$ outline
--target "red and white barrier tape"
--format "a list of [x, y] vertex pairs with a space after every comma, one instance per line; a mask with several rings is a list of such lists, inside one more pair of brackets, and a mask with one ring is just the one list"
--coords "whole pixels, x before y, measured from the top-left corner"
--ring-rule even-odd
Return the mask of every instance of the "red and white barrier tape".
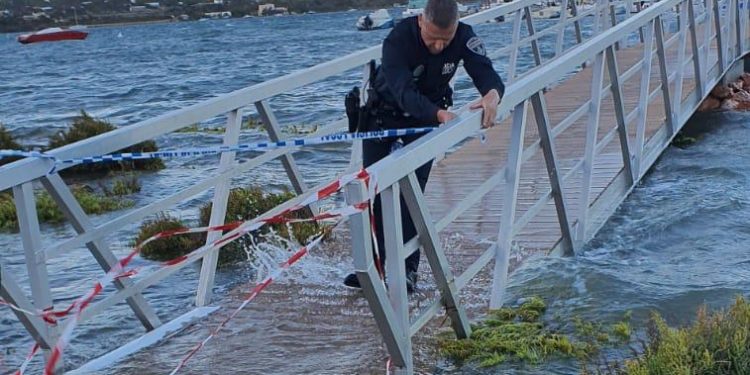
[[[315, 192], [309, 193], [308, 197], [299, 204], [287, 209], [276, 215], [268, 217], [260, 217], [246, 221], [227, 224], [222, 226], [187, 229], [182, 229], [160, 232], [144, 241], [127, 256], [121, 260], [101, 278], [87, 294], [74, 301], [68, 308], [62, 311], [51, 311], [43, 316], [63, 317], [73, 312], [73, 317], [68, 321], [59, 338], [45, 367], [45, 375], [51, 375], [61, 356], [64, 349], [71, 340], [73, 331], [77, 325], [83, 311], [99, 293], [117, 277], [130, 271], [125, 272], [124, 269], [143, 247], [155, 240], [181, 234], [223, 230], [231, 230], [212, 244], [203, 246], [188, 254], [163, 263], [164, 266], [174, 266], [202, 256], [207, 252], [222, 247], [245, 234], [256, 230], [268, 223], [280, 222], [280, 218], [291, 212], [299, 210], [334, 194], [347, 184], [357, 179], [363, 180], [368, 188], [368, 193], [370, 197], [374, 196], [375, 192], [372, 176], [364, 169], [360, 171], [342, 176], [330, 184]], [[361, 212], [365, 207], [360, 204], [356, 211]]]
[[25, 360], [20, 367], [15, 373], [14, 375], [23, 375], [27, 367], [32, 360], [39, 349], [40, 347], [38, 343], [35, 343], [32, 348], [30, 352], [27, 356]]
[[202, 341], [195, 346], [180, 362], [172, 371], [169, 375], [173, 375], [182, 369], [189, 359], [202, 348], [212, 339], [217, 335], [222, 328], [253, 300], [268, 286], [293, 264], [309, 253], [309, 251], [318, 246], [324, 235], [320, 235], [307, 245], [302, 247], [283, 263], [274, 272], [253, 288], [248, 296], [237, 309], [236, 309], [225, 319]]
[[4, 305], [9, 307], [11, 309], [32, 316], [40, 316], [44, 313], [42, 312], [33, 312], [26, 309], [21, 308], [0, 298], [0, 305]]

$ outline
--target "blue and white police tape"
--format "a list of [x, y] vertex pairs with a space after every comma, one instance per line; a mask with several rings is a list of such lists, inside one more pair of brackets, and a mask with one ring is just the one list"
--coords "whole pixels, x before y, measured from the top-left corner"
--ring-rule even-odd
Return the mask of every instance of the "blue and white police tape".
[[[10, 157], [32, 157], [49, 159], [53, 160], [55, 165], [78, 164], [89, 164], [114, 161], [127, 161], [162, 158], [173, 158], [211, 155], [229, 152], [266, 151], [274, 149], [326, 144], [351, 141], [406, 136], [421, 134], [433, 131], [434, 127], [394, 129], [354, 133], [337, 133], [323, 136], [279, 141], [275, 142], [261, 142], [245, 144], [240, 144], [233, 146], [223, 146], [200, 148], [181, 149], [168, 151], [121, 153], [60, 160], [52, 155], [35, 151], [0, 150], [0, 159]], [[55, 172], [53, 167], [50, 173]]]

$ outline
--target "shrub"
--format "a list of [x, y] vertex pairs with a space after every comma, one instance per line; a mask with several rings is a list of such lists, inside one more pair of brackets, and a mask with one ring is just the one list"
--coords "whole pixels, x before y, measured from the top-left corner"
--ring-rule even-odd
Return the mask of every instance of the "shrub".
[[[294, 197], [293, 193], [286, 191], [278, 194], [272, 193], [264, 194], [260, 187], [251, 187], [247, 188], [235, 188], [230, 191], [225, 219], [227, 223], [236, 221], [253, 219], [263, 213], [268, 211]], [[278, 234], [287, 239], [293, 239], [302, 244], [306, 243], [311, 237], [319, 232], [318, 224], [305, 222], [306, 223], [264, 225], [260, 232], [265, 233], [272, 228]], [[252, 251], [253, 240], [246, 235], [223, 247], [220, 253], [220, 261], [228, 262], [247, 259], [247, 255]], [[200, 225], [206, 227], [209, 223], [212, 203], [208, 202], [200, 210]], [[301, 210], [291, 215], [296, 218], [305, 217], [305, 210]], [[261, 240], [261, 237], [256, 236], [255, 241]], [[291, 227], [292, 236], [288, 233]]]
[[567, 337], [559, 333], [549, 330], [539, 319], [546, 308], [543, 301], [538, 296], [529, 299], [517, 308], [504, 308], [496, 310], [491, 310], [487, 319], [472, 327], [473, 331], [470, 338], [463, 340], [456, 340], [448, 335], [439, 338], [439, 343], [442, 354], [458, 362], [477, 362], [482, 367], [491, 367], [509, 360], [517, 360], [536, 363], [551, 355], [573, 356], [577, 354], [581, 349]]
[[[9, 131], [0, 123], [0, 149], [22, 150], [22, 146], [17, 143], [13, 138]], [[0, 159], [0, 166], [21, 159], [18, 157], [9, 157]]]
[[[253, 245], [261, 241], [267, 241], [266, 236], [258, 235], [267, 233], [272, 229], [278, 235], [287, 240], [292, 239], [299, 243], [305, 243], [313, 236], [319, 233], [320, 229], [317, 224], [305, 222], [286, 225], [278, 224], [263, 226], [261, 232], [243, 236], [222, 247], [219, 253], [219, 264], [223, 265], [247, 260], [253, 249]], [[226, 223], [249, 220], [281, 204], [294, 196], [292, 192], [285, 192], [278, 194], [269, 193], [265, 195], [259, 187], [237, 188], [230, 191], [225, 219]], [[178, 235], [158, 240], [146, 246], [140, 254], [146, 259], [162, 261], [185, 255], [203, 245], [206, 239], [206, 233]], [[155, 219], [145, 222], [141, 227], [139, 233], [133, 243], [138, 244], [160, 231], [184, 228], [184, 223], [170, 216], [162, 214]], [[212, 203], [208, 203], [200, 208], [200, 227], [208, 226], [212, 207]], [[297, 218], [304, 217], [305, 213], [300, 212], [292, 215]], [[290, 227], [292, 235], [290, 238]]]
[[[54, 149], [108, 132], [116, 129], [116, 127], [108, 122], [92, 118], [91, 116], [82, 110], [80, 116], [74, 118], [73, 122], [70, 128], [63, 132], [53, 135], [49, 140], [48, 149]], [[163, 163], [160, 159], [144, 159], [146, 160], [110, 162], [80, 165], [66, 169], [65, 172], [70, 173], [105, 173], [114, 170], [159, 170], [165, 167]], [[154, 141], [145, 141], [118, 151], [116, 152], [151, 152], [158, 151], [158, 147]]]
[[698, 312], [696, 321], [690, 326], [682, 328], [670, 328], [658, 314], [652, 314], [647, 330], [648, 340], [641, 356], [627, 361], [618, 371], [619, 374], [635, 375], [646, 374], [750, 374], [750, 305], [741, 297], [737, 297], [734, 304], [727, 309], [713, 313], [708, 313], [704, 305]]
[[[71, 189], [74, 196], [83, 209], [88, 214], [100, 214], [133, 206], [133, 201], [104, 196], [95, 192], [88, 186], [83, 185], [74, 187]], [[61, 223], [66, 219], [57, 204], [46, 191], [35, 193], [36, 199], [36, 208], [39, 221], [43, 223], [50, 223], [54, 224]], [[18, 231], [18, 226], [15, 207], [12, 194], [8, 193], [0, 193], [0, 229]]]
[[110, 187], [104, 185], [100, 185], [105, 195], [110, 197], [115, 196], [124, 196], [133, 194], [141, 191], [141, 185], [136, 175], [129, 176], [115, 179]]
[[[205, 240], [205, 234], [199, 233], [193, 234], [182, 234], [156, 240], [146, 245], [141, 251], [141, 256], [147, 259], [159, 261], [163, 261], [170, 260], [189, 253], [203, 245]], [[141, 226], [133, 245], [137, 246], [147, 239], [156, 234], [163, 231], [181, 229], [187, 227], [178, 219], [162, 213], [158, 215], [155, 219], [145, 221]]]
[[[535, 364], [551, 356], [576, 357], [582, 362], [599, 351], [602, 345], [616, 343], [609, 340], [610, 335], [602, 324], [575, 319], [574, 323], [576, 330], [575, 334], [568, 335], [551, 328], [541, 319], [547, 308], [543, 300], [538, 297], [532, 297], [525, 300], [519, 307], [513, 308], [507, 307], [490, 311], [487, 318], [472, 327], [472, 334], [469, 339], [457, 340], [450, 334], [441, 335], [438, 339], [441, 353], [457, 362], [476, 362], [481, 367], [491, 367], [507, 361], [520, 361]], [[623, 321], [612, 326], [612, 335], [620, 334], [627, 321]], [[630, 320], [627, 313], [625, 319]]]

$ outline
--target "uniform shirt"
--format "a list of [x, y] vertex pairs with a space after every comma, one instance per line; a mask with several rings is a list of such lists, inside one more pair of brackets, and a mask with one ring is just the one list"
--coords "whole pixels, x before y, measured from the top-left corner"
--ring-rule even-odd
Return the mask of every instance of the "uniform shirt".
[[452, 93], [449, 84], [456, 71], [459, 63], [462, 59], [465, 68], [478, 90], [483, 96], [492, 89], [496, 89], [501, 98], [504, 92], [504, 84], [493, 68], [491, 60], [487, 57], [484, 45], [469, 25], [459, 22], [454, 39], [440, 54], [432, 55], [421, 39], [417, 16], [404, 19], [392, 30], [383, 43], [382, 62], [373, 85], [380, 97], [384, 102], [401, 110], [421, 122], [437, 124], [437, 111], [449, 100]]

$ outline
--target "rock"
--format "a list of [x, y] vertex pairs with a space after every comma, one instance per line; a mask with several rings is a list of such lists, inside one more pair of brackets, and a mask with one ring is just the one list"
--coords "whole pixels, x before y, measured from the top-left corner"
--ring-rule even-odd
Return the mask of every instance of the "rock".
[[743, 90], [738, 92], [733, 95], [732, 99], [736, 100], [739, 103], [750, 103], [750, 92]]
[[698, 109], [699, 112], [702, 112], [714, 110], [720, 108], [722, 104], [720, 100], [711, 96], [709, 96], [702, 102]]
[[740, 76], [740, 80], [742, 80], [743, 84], [743, 88], [747, 90], [749, 87], [750, 89], [750, 73], [744, 73]]
[[711, 91], [710, 95], [716, 98], [721, 100], [729, 98], [732, 94], [732, 90], [729, 87], [721, 85], [718, 85]]
[[737, 92], [742, 90], [743, 88], [743, 84], [741, 80], [737, 80], [739, 81], [732, 82], [728, 84], [729, 88], [731, 88], [733, 92]]
[[733, 110], [737, 108], [738, 104], [738, 102], [733, 99], [725, 99], [721, 104], [720, 108], [726, 110]]
[[737, 106], [734, 108], [737, 110], [746, 110], [750, 109], [750, 92], [746, 91], [743, 90], [735, 94], [732, 99], [737, 102]]

